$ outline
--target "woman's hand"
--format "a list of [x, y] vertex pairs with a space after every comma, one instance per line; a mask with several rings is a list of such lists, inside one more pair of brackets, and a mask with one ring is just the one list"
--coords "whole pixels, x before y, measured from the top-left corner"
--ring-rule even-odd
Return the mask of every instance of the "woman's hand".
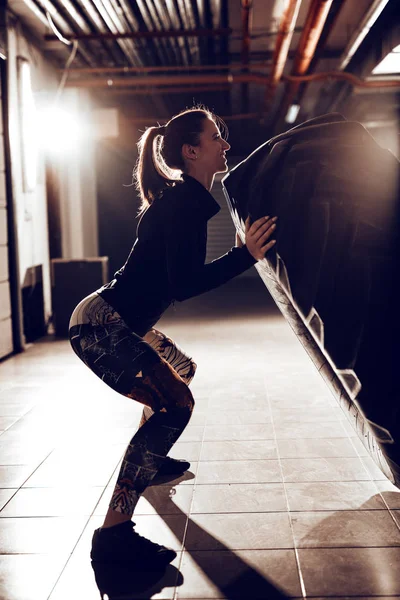
[[246, 219], [245, 226], [245, 240], [246, 246], [251, 255], [257, 260], [260, 260], [264, 258], [267, 251], [276, 243], [275, 239], [268, 241], [275, 230], [276, 226], [277, 217], [269, 218], [271, 217], [263, 217], [250, 224], [250, 216]]

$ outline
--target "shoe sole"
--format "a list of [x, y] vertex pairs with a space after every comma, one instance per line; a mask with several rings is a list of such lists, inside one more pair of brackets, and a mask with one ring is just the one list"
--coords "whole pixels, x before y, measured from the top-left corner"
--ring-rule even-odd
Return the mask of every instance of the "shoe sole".
[[100, 565], [134, 565], [135, 567], [144, 571], [151, 571], [159, 569], [164, 567], [171, 563], [177, 556], [176, 552], [172, 550], [169, 550], [157, 558], [152, 557], [151, 559], [142, 562], [140, 559], [135, 560], [113, 559], [96, 559], [91, 556], [91, 560], [93, 564]]

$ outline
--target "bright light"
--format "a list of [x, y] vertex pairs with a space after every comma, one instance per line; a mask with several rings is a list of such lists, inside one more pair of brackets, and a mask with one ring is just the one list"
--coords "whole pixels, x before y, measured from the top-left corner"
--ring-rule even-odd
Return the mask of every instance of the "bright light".
[[39, 120], [40, 142], [43, 149], [53, 154], [66, 153], [79, 150], [80, 143], [87, 137], [87, 127], [79, 119], [79, 117], [64, 109], [56, 107], [52, 107], [42, 112]]
[[24, 59], [19, 59], [18, 63], [20, 114], [20, 134], [23, 175], [23, 187], [25, 192], [29, 192], [34, 191], [36, 185], [37, 175], [37, 112], [31, 82], [31, 70], [29, 62]]
[[396, 74], [400, 74], [400, 45], [398, 45], [373, 69], [372, 74], [375, 75]]
[[285, 119], [287, 123], [294, 123], [298, 115], [300, 109], [300, 105], [292, 104], [289, 108]]

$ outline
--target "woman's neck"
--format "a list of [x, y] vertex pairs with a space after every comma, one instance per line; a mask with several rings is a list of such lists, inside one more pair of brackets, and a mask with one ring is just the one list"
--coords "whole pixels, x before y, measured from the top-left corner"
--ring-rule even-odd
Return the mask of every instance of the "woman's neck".
[[192, 167], [186, 174], [192, 177], [198, 181], [209, 191], [210, 191], [213, 185], [215, 174], [209, 174], [203, 171], [204, 170], [199, 170], [194, 167]]

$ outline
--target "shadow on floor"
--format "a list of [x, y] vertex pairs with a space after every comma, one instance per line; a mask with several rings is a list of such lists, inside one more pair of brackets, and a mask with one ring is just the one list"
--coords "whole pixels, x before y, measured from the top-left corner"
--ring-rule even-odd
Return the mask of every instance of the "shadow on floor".
[[[209, 533], [192, 521], [189, 516], [188, 522], [191, 528], [191, 538], [206, 540], [205, 547], [217, 549], [219, 560], [215, 560], [215, 555], [212, 551], [188, 553], [212, 584], [220, 590], [223, 597], [229, 599], [236, 600], [250, 597], [254, 600], [283, 600], [289, 597], [253, 568], [234, 552]], [[155, 593], [160, 593], [165, 587], [180, 586], [185, 582], [182, 573], [170, 564], [163, 574], [158, 572], [150, 572], [145, 574], [132, 571], [132, 567], [128, 568], [94, 567], [96, 583], [102, 595], [107, 594], [109, 600], [130, 600], [143, 599], [150, 600]], [[164, 507], [171, 503], [172, 489], [168, 484], [159, 486]], [[168, 524], [176, 538], [183, 542], [181, 531], [178, 527], [175, 531], [170, 521]], [[174, 504], [174, 515], [187, 516]], [[193, 478], [193, 473], [187, 472], [180, 480]]]

